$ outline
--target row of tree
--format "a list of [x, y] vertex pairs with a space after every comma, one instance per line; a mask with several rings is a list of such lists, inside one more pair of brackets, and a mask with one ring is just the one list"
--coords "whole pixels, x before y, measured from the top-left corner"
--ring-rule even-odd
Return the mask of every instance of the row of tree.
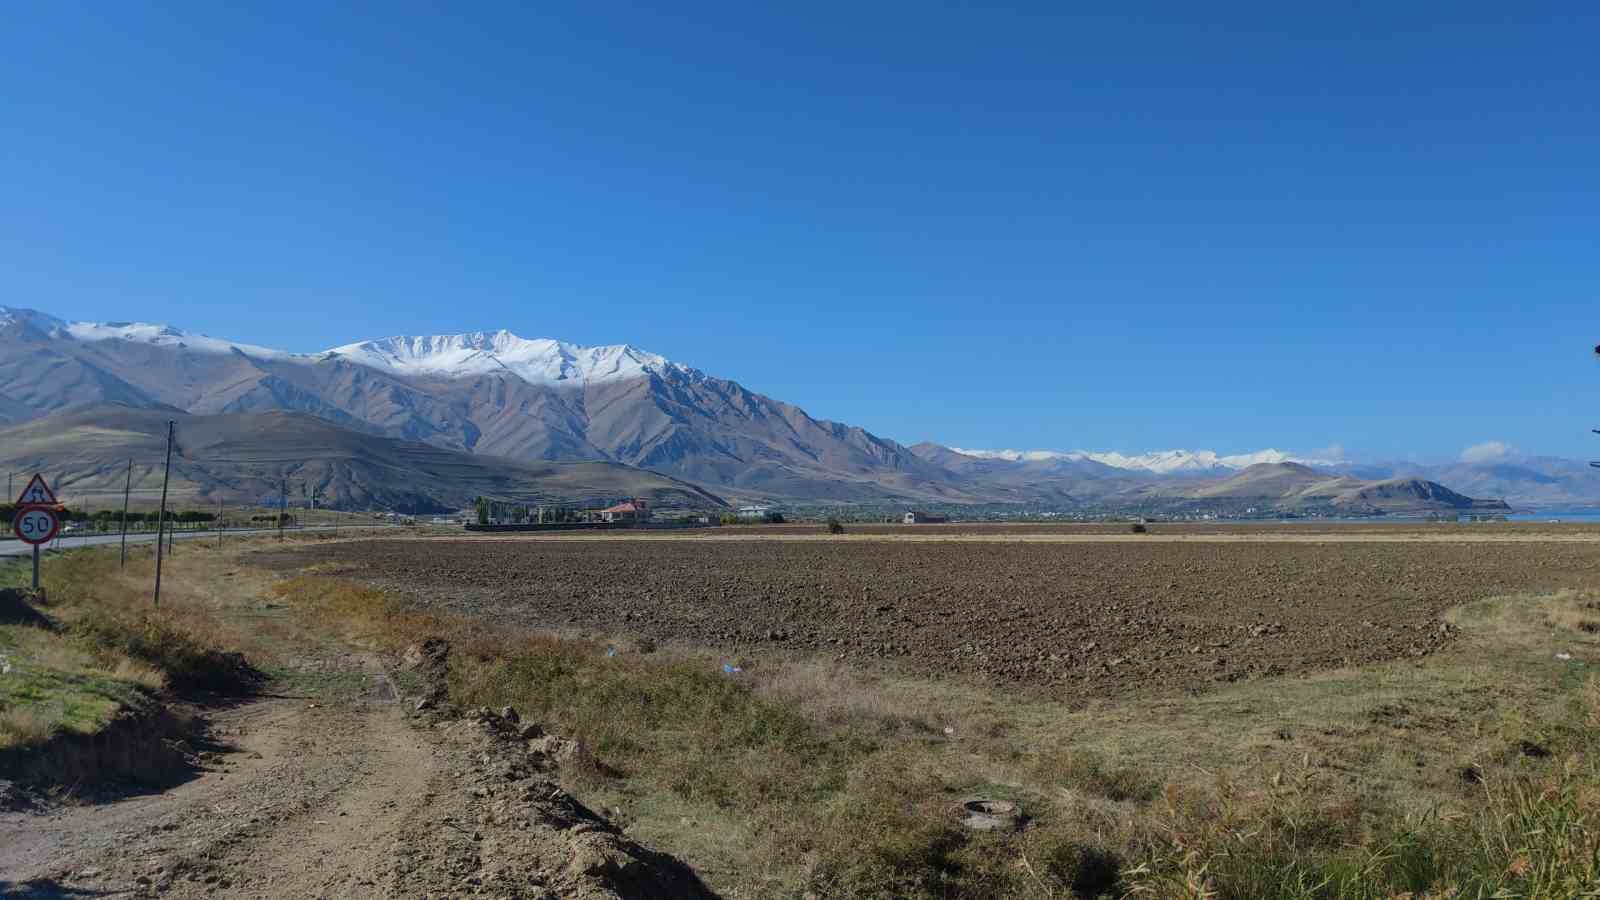
[[[92, 513], [79, 509], [66, 508], [57, 514], [61, 521], [70, 522], [121, 523], [122, 510], [102, 510]], [[215, 521], [216, 513], [196, 510], [185, 510], [181, 511], [168, 511], [167, 522], [190, 523], [199, 523]], [[157, 510], [146, 513], [130, 511], [127, 515], [127, 520], [130, 524], [137, 523], [156, 524], [161, 516]], [[0, 521], [9, 525], [14, 519], [19, 509], [15, 504], [0, 504]]]

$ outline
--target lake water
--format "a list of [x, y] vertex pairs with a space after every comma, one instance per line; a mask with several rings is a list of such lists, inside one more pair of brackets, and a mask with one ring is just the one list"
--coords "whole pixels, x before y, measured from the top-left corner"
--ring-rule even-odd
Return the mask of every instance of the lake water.
[[1577, 523], [1600, 523], [1600, 509], [1589, 508], [1562, 510], [1558, 509], [1544, 510], [1528, 513], [1516, 513], [1508, 515], [1507, 519], [1513, 521], [1555, 521]]

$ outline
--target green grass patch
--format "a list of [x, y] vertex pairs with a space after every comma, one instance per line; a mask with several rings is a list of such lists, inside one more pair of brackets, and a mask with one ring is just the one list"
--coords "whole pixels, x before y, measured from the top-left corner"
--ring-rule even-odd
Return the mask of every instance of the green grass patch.
[[159, 678], [151, 671], [121, 664], [106, 668], [91, 654], [67, 638], [35, 626], [0, 626], [0, 749], [43, 743], [61, 731], [89, 735], [106, 726], [123, 708], [135, 708], [147, 702], [147, 690], [159, 685]]

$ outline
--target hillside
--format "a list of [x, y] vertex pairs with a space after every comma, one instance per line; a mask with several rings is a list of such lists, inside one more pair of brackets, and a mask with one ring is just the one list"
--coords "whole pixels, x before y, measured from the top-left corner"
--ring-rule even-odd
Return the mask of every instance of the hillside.
[[912, 448], [925, 459], [939, 465], [988, 494], [1016, 502], [1077, 504], [1101, 510], [1210, 512], [1305, 513], [1343, 515], [1414, 514], [1436, 511], [1506, 509], [1503, 501], [1473, 499], [1430, 480], [1414, 477], [1359, 478], [1294, 462], [1255, 463], [1224, 475], [1198, 475], [1192, 468], [1159, 475], [1138, 465], [1121, 468], [1078, 454], [1048, 453], [964, 453], [926, 442]]
[[[394, 492], [447, 496], [548, 490], [599, 495], [683, 491], [691, 481], [738, 500], [881, 504], [1013, 503], [1115, 510], [1158, 504], [1257, 500], [1256, 506], [1293, 511], [1321, 507], [1337, 513], [1469, 508], [1474, 501], [1437, 485], [1427, 472], [1394, 470], [1383, 475], [1406, 483], [1385, 484], [1332, 474], [1321, 460], [1295, 458], [1274, 449], [1234, 455], [1178, 450], [1130, 456], [1114, 452], [964, 451], [929, 443], [908, 447], [855, 426], [815, 418], [800, 408], [627, 344], [587, 347], [546, 339], [525, 339], [506, 331], [395, 337], [352, 343], [313, 353], [295, 353], [139, 323], [70, 323], [37, 311], [0, 307], [0, 421], [22, 423], [97, 403], [206, 416], [299, 413], [338, 426], [337, 437], [304, 422], [294, 425], [333, 455], [307, 464], [307, 476], [354, 504], [395, 501]], [[287, 462], [251, 458], [247, 475], [183, 462], [201, 492], [224, 488], [243, 495], [262, 490]], [[1556, 483], [1452, 470], [1448, 483], [1496, 495], [1496, 487], [1535, 488], [1547, 499], [1575, 489], [1583, 480], [1566, 474]], [[103, 478], [104, 454], [78, 462], [84, 478]], [[418, 468], [450, 474], [446, 489], [410, 476]], [[390, 442], [350, 458], [341, 447], [361, 446], [357, 436]], [[241, 419], [250, 428], [272, 429], [279, 420]], [[20, 459], [31, 450], [15, 445], [4, 452]], [[641, 470], [661, 474], [641, 489]], [[420, 461], [424, 445], [444, 454]]]
[[1350, 515], [1399, 514], [1449, 510], [1508, 510], [1504, 501], [1472, 499], [1433, 482], [1412, 477], [1372, 481], [1321, 471], [1296, 463], [1264, 463], [1247, 467], [1235, 475], [1216, 481], [1157, 486], [1143, 490], [1146, 496], [1258, 504], [1282, 511], [1319, 511]]
[[160, 494], [167, 420], [177, 421], [177, 447], [173, 455], [171, 492], [178, 502], [210, 504], [220, 496], [228, 503], [275, 504], [286, 478], [295, 502], [314, 490], [320, 503], [349, 508], [424, 512], [458, 509], [479, 495], [513, 499], [573, 502], [635, 496], [650, 498], [656, 505], [713, 508], [725, 505], [721, 498], [694, 485], [662, 475], [604, 461], [518, 462], [359, 432], [310, 415], [277, 411], [196, 416], [174, 409], [95, 405], [35, 420], [0, 431], [0, 465], [15, 473], [42, 471], [70, 504], [104, 508], [120, 503], [129, 459], [133, 461], [134, 506], [151, 506]]
[[1375, 467], [1373, 473], [1387, 477], [1424, 478], [1450, 485], [1453, 489], [1476, 496], [1502, 497], [1513, 505], [1546, 508], [1600, 506], [1600, 472], [1588, 465], [1586, 461], [1544, 456], [1535, 456], [1521, 459], [1480, 462], [1458, 462], [1432, 466], [1409, 464]]
[[14, 422], [85, 404], [112, 402], [130, 406], [174, 407], [196, 415], [284, 410], [308, 413], [356, 430], [522, 461], [590, 459], [614, 462], [725, 488], [740, 496], [847, 501], [902, 498], [963, 502], [982, 499], [905, 447], [856, 427], [814, 418], [799, 408], [631, 346], [587, 347], [499, 332], [397, 337], [351, 344], [316, 353], [292, 353], [197, 335], [170, 327], [132, 323], [70, 323], [33, 310], [0, 308], [0, 416]]

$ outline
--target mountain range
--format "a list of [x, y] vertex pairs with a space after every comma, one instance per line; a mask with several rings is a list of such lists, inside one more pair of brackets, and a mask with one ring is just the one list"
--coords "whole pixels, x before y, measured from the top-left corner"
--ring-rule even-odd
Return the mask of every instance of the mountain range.
[[274, 506], [287, 491], [295, 504], [332, 501], [341, 507], [427, 513], [459, 510], [478, 496], [513, 498], [533, 502], [598, 504], [624, 497], [644, 497], [659, 507], [715, 509], [726, 505], [722, 498], [697, 486], [656, 473], [605, 461], [514, 461], [355, 431], [313, 416], [288, 411], [195, 415], [167, 407], [134, 407], [95, 403], [0, 430], [0, 467], [11, 473], [43, 472], [67, 504], [81, 508], [115, 508], [129, 488], [132, 509], [155, 508], [162, 489], [168, 421], [175, 422], [176, 435], [169, 491], [174, 506], [238, 504]]
[[896, 495], [964, 503], [979, 500], [904, 446], [845, 424], [815, 419], [797, 407], [747, 390], [738, 384], [624, 345], [586, 348], [551, 340], [526, 340], [504, 331], [433, 337], [395, 337], [302, 354], [209, 338], [168, 327], [133, 323], [70, 323], [35, 311], [3, 308], [0, 319], [0, 419], [17, 422], [80, 405], [108, 402], [137, 407], [168, 406], [199, 415], [286, 410], [307, 413], [357, 431], [417, 441], [448, 449], [519, 460], [604, 460], [732, 490], [737, 496], [799, 498], [848, 502]]
[[[36, 448], [45, 434], [94, 428], [93, 416], [128, 410], [176, 411], [245, 437], [268, 422], [246, 419], [225, 427], [223, 417], [298, 412], [293, 430], [316, 432], [315, 419], [367, 439], [397, 442], [376, 456], [413, 458], [425, 446], [494, 466], [586, 462], [615, 467], [610, 484], [628, 484], [632, 471], [670, 478], [651, 490], [700, 490], [719, 501], [954, 504], [1017, 503], [1111, 507], [1183, 506], [1258, 501], [1263, 508], [1346, 512], [1471, 508], [1474, 501], [1457, 490], [1567, 504], [1582, 484], [1569, 468], [1455, 466], [1447, 471], [1451, 491], [1433, 483], [1433, 471], [1415, 466], [1359, 469], [1341, 461], [1297, 456], [1273, 450], [1233, 456], [1190, 450], [1148, 454], [958, 450], [928, 443], [909, 447], [854, 426], [813, 417], [800, 408], [627, 344], [590, 347], [496, 331], [434, 336], [402, 336], [352, 343], [313, 353], [294, 353], [142, 323], [72, 323], [34, 310], [0, 307], [0, 422], [25, 427]], [[327, 489], [353, 504], [376, 498], [375, 471], [331, 479]], [[1232, 476], [1254, 472], [1248, 481], [1276, 485], [1283, 496], [1241, 496]], [[312, 434], [312, 447], [355, 443]], [[443, 504], [461, 491], [452, 487], [433, 498]], [[148, 435], [148, 421], [127, 430]]]

